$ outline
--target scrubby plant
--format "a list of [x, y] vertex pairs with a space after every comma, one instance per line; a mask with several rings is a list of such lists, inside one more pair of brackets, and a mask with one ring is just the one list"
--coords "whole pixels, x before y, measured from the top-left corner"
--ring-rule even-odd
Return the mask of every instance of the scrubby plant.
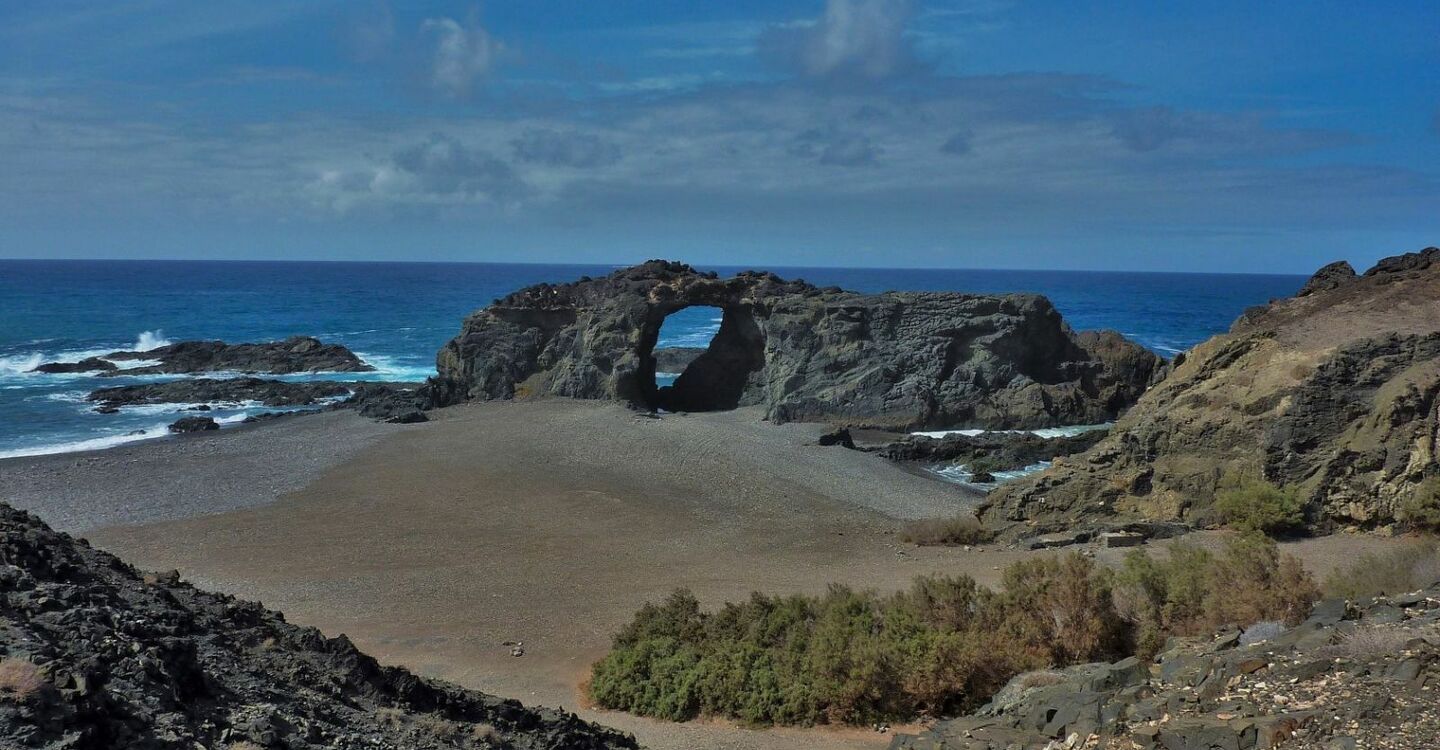
[[994, 540], [995, 532], [986, 528], [972, 515], [965, 514], [949, 518], [919, 520], [908, 523], [901, 531], [901, 541], [922, 546], [952, 546], [984, 544]]
[[1229, 479], [1216, 497], [1215, 508], [1227, 525], [1242, 532], [1257, 531], [1272, 535], [1293, 532], [1302, 528], [1305, 520], [1303, 506], [1295, 488], [1278, 486], [1254, 477]]
[[1398, 510], [1397, 517], [1400, 522], [1415, 530], [1436, 533], [1440, 533], [1440, 477], [1430, 477], [1416, 486], [1411, 495], [1402, 502]]
[[17, 702], [25, 702], [39, 695], [49, 686], [39, 666], [25, 659], [15, 658], [0, 659], [0, 700], [9, 700]]
[[[1020, 673], [1134, 654], [1138, 642], [1153, 652], [1169, 633], [1194, 634], [1221, 624], [1269, 619], [1296, 620], [1301, 607], [1315, 598], [1315, 589], [1292, 558], [1281, 557], [1271, 540], [1259, 536], [1236, 541], [1222, 556], [1180, 544], [1164, 562], [1138, 551], [1117, 574], [1078, 554], [1030, 559], [1007, 568], [998, 589], [990, 590], [968, 577], [918, 577], [909, 589], [889, 596], [835, 586], [819, 597], [759, 595], [705, 613], [691, 593], [679, 590], [662, 604], [646, 604], [615, 637], [612, 651], [593, 667], [589, 695], [599, 706], [673, 720], [686, 720], [704, 715], [726, 716], [755, 724], [865, 723], [904, 720], [974, 708]], [[1238, 597], [1233, 589], [1258, 589]]]
[[1338, 568], [1326, 578], [1324, 588], [1327, 595], [1338, 598], [1359, 599], [1388, 594], [1406, 593], [1440, 582], [1440, 546], [1433, 541], [1415, 541], [1381, 553], [1365, 553], [1350, 565]]

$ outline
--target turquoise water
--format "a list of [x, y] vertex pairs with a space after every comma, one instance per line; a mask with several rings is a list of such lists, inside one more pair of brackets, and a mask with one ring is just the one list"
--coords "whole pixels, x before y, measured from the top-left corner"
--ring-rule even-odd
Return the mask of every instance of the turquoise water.
[[[190, 339], [263, 342], [303, 333], [346, 345], [379, 369], [366, 379], [419, 381], [434, 372], [434, 353], [458, 331], [462, 317], [510, 291], [529, 284], [606, 274], [615, 266], [492, 264], [207, 262], [162, 261], [0, 261], [0, 457], [99, 447], [162, 434], [181, 406], [139, 407], [113, 415], [96, 415], [82, 400], [92, 388], [138, 382], [143, 378], [32, 374], [25, 371], [45, 361], [72, 361], [97, 354]], [[1075, 329], [1115, 328], [1165, 356], [1173, 355], [1228, 327], [1244, 308], [1293, 293], [1305, 280], [1299, 276], [1106, 273], [961, 270], [774, 268], [781, 276], [863, 291], [916, 290], [1041, 293], [1050, 297]], [[718, 327], [717, 315], [710, 308], [692, 308], [672, 315], [662, 332], [661, 346], [703, 346]], [[265, 409], [242, 405], [210, 412], [222, 422], [235, 422]], [[740, 269], [704, 267], [725, 274]]]

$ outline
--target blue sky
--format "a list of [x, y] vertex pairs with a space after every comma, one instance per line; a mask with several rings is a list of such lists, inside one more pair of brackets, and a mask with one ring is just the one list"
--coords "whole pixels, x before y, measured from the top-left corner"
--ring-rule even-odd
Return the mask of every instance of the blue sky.
[[1357, 263], [1440, 243], [1440, 3], [1424, 0], [1381, 2], [1031, 2], [999, 0], [807, 0], [803, 2], [287, 2], [203, 3], [184, 0], [0, 3], [0, 257], [102, 257], [626, 262], [659, 256], [712, 264], [960, 267], [1305, 272], [1338, 257]]

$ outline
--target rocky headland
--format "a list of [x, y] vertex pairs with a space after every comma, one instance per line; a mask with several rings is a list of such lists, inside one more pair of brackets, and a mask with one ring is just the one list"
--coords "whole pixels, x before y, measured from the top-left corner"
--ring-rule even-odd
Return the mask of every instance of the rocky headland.
[[1249, 310], [1229, 330], [1178, 357], [1170, 374], [1136, 403], [1104, 440], [1084, 454], [1059, 461], [1050, 470], [992, 492], [983, 514], [986, 523], [1045, 531], [1116, 516], [1212, 523], [1215, 497], [1229, 477], [1253, 476], [1296, 493], [1304, 509], [1305, 525], [1312, 530], [1386, 527], [1396, 522], [1399, 510], [1436, 477], [1440, 414], [1440, 248], [1383, 259], [1361, 276], [1343, 261], [1323, 267], [1296, 296]]
[[[441, 350], [428, 392], [434, 405], [548, 395], [620, 401], [645, 409], [704, 411], [759, 404], [772, 422], [827, 421], [855, 426], [895, 429], [942, 427], [1028, 428], [1110, 421], [1123, 411], [1166, 369], [1163, 360], [1112, 332], [1075, 334], [1044, 296], [900, 292], [869, 295], [785, 280], [771, 273], [744, 272], [726, 280], [675, 262], [652, 261], [599, 278], [586, 278], [567, 284], [542, 284], [517, 291], [467, 318], [460, 334]], [[710, 347], [694, 358], [672, 387], [656, 388], [656, 341], [665, 316], [691, 306], [713, 306], [724, 314]]]
[[318, 630], [287, 624], [282, 615], [251, 602], [195, 589], [172, 574], [144, 574], [74, 538], [53, 531], [33, 516], [0, 503], [0, 745], [9, 748], [124, 748], [135, 750], [179, 748], [529, 748], [550, 750], [636, 748], [633, 738], [580, 720], [564, 711], [538, 709], [417, 676], [401, 668], [383, 667], [342, 637], [326, 638]]

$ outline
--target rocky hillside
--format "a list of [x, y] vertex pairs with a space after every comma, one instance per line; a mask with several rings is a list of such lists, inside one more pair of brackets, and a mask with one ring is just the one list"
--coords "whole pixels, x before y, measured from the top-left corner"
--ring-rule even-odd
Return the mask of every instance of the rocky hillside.
[[992, 492], [984, 514], [987, 522], [1000, 525], [1022, 523], [1044, 530], [1115, 514], [1206, 523], [1218, 488], [1232, 476], [1258, 477], [1298, 492], [1311, 528], [1374, 527], [1390, 524], [1427, 478], [1437, 474], [1437, 437], [1440, 433], [1440, 249], [1387, 258], [1360, 276], [1346, 262], [1327, 265], [1294, 297], [1247, 311], [1228, 333], [1208, 340], [1177, 359], [1171, 375], [1143, 396], [1098, 446], [1039, 475]]
[[[770, 273], [746, 272], [725, 280], [678, 263], [653, 261], [599, 278], [558, 285], [544, 284], [517, 291], [466, 319], [461, 333], [437, 355], [438, 377], [428, 388], [436, 403], [546, 395], [619, 400], [647, 408], [698, 411], [760, 404], [774, 421], [829, 421], [880, 428], [953, 427], [1027, 428], [1108, 421], [1130, 405], [1163, 368], [1163, 361], [1115, 333], [1074, 334], [1048, 300], [1041, 296], [897, 292], [867, 295], [784, 280]], [[655, 344], [665, 316], [690, 306], [714, 306], [724, 313], [719, 333], [670, 388], [655, 388]]]
[[1425, 591], [1356, 603], [1332, 599], [1318, 604], [1307, 621], [1289, 631], [1271, 622], [1224, 632], [1215, 638], [1173, 639], [1152, 662], [1135, 659], [1020, 675], [976, 714], [941, 722], [922, 734], [896, 737], [891, 750], [962, 750], [1111, 748], [1129, 750], [1243, 750], [1272, 747], [1333, 750], [1440, 747], [1440, 584]]
[[637, 747], [633, 739], [559, 711], [530, 709], [519, 704], [415, 676], [404, 669], [381, 667], [342, 636], [330, 640], [314, 629], [286, 624], [282, 615], [254, 603], [195, 589], [173, 576], [144, 576], [110, 555], [48, 528], [34, 517], [0, 503], [0, 747], [109, 750], [287, 748], [525, 748], [557, 750]]

